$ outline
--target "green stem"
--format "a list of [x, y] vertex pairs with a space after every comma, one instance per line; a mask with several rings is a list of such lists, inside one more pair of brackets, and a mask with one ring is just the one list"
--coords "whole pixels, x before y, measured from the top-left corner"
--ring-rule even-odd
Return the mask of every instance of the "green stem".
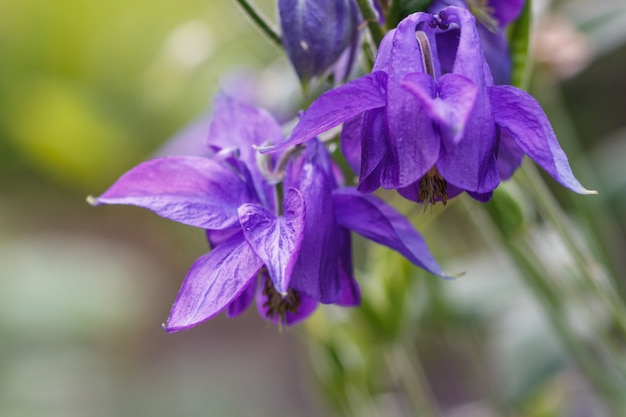
[[247, 0], [235, 0], [236, 2], [250, 18], [260, 31], [266, 35], [274, 44], [281, 48], [283, 47], [282, 41], [277, 29], [269, 21], [252, 3]]
[[609, 309], [614, 320], [621, 329], [626, 336], [626, 309], [611, 281], [607, 277], [604, 269], [595, 260], [588, 251], [581, 247], [572, 231], [572, 227], [565, 222], [567, 218], [547, 187], [534, 165], [525, 162], [520, 170], [525, 179], [528, 188], [541, 210], [562, 238], [564, 243], [572, 256], [584, 279]]
[[618, 372], [621, 372], [621, 358], [615, 356], [609, 342], [601, 338], [593, 341], [593, 347], [590, 341], [584, 342], [571, 327], [563, 301], [564, 297], [562, 291], [554, 286], [551, 280], [546, 280], [545, 271], [540, 269], [541, 261], [535, 254], [532, 248], [522, 240], [505, 236], [496, 225], [496, 221], [493, 217], [469, 210], [468, 215], [489, 241], [499, 241], [504, 247], [520, 269], [520, 274], [541, 305], [548, 319], [559, 338], [577, 364], [580, 370], [589, 380], [599, 395], [606, 400], [607, 405], [620, 409], [623, 405], [624, 394], [621, 374], [616, 383], [614, 368], [620, 368]]
[[411, 405], [415, 416], [426, 417], [436, 417], [442, 414], [438, 410], [418, 356], [416, 352], [412, 349], [412, 356], [407, 351], [406, 343], [400, 342], [391, 347], [386, 356], [389, 368], [394, 374], [398, 375], [403, 386], [406, 397]]
[[384, 31], [378, 23], [378, 19], [376, 13], [371, 4], [369, 0], [356, 0], [358, 6], [364, 19], [367, 23], [367, 25], [371, 35], [373, 41], [378, 48], [384, 36]]
[[569, 351], [575, 358], [582, 373], [586, 375], [600, 394], [610, 406], [617, 407], [617, 399], [622, 397], [619, 392], [618, 385], [613, 383], [607, 372], [602, 372], [600, 364], [592, 358], [579, 337], [571, 330], [566, 318], [563, 306], [558, 294], [556, 294], [544, 278], [542, 273], [535, 266], [540, 261], [532, 261], [534, 257], [530, 249], [524, 250], [509, 242], [505, 242], [508, 251], [515, 259], [519, 267], [524, 270], [525, 283], [528, 285], [544, 308], [547, 317]]

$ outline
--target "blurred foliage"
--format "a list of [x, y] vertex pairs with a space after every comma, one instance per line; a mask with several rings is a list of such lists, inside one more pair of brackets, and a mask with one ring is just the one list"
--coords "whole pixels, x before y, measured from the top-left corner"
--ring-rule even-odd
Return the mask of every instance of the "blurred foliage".
[[[139, 0], [102, 2], [32, 0], [27, 2], [7, 0], [0, 7], [0, 50], [4, 58], [0, 71], [0, 172], [15, 175], [37, 175], [47, 177], [67, 187], [96, 191], [108, 185], [123, 171], [151, 152], [194, 116], [203, 112], [223, 79], [227, 78], [233, 67], [263, 67], [276, 58], [278, 50], [270, 46], [248, 23], [232, 3], [191, 0], [176, 3]], [[271, 1], [263, 4], [271, 9]]]

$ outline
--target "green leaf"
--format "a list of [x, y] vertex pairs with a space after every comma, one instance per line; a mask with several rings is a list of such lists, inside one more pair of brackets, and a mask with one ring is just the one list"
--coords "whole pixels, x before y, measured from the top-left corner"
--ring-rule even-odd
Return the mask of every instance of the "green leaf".
[[528, 85], [531, 68], [531, 61], [528, 56], [530, 39], [530, 34], [532, 19], [532, 0], [527, 0], [520, 16], [510, 28], [509, 37], [509, 42], [512, 61], [512, 85], [524, 89]]

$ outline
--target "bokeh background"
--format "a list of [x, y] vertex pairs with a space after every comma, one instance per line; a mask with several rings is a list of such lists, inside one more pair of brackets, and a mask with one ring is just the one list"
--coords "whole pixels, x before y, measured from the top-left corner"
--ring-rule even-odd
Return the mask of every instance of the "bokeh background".
[[[0, 4], [0, 415], [8, 417], [54, 416], [327, 416], [332, 408], [332, 385], [315, 383], [328, 380], [322, 350], [335, 322], [350, 328], [350, 318], [327, 307], [306, 326], [281, 331], [263, 321], [253, 309], [233, 321], [220, 317], [188, 331], [168, 336], [161, 328], [187, 269], [207, 248], [202, 231], [169, 222], [138, 208], [88, 206], [86, 195], [98, 195], [127, 169], [154, 155], [171, 152], [167, 142], [195, 120], [208, 120], [213, 96], [221, 89], [267, 107], [282, 121], [293, 117], [301, 99], [298, 83], [283, 54], [253, 28], [231, 0], [148, 1], [4, 0]], [[419, 297], [431, 277], [418, 276], [423, 283], [399, 294], [414, 316], [420, 315], [425, 341], [420, 346], [424, 371], [447, 415], [487, 415], [470, 413], [492, 390], [471, 389], [478, 374], [515, 405], [527, 400], [542, 406], [520, 407], [519, 415], [549, 415], [527, 410], [547, 409], [579, 386], [559, 383], [572, 369], [541, 312], [532, 302], [507, 257], [461, 221], [469, 206], [453, 205], [447, 210], [418, 214], [420, 227], [446, 268], [466, 271], [466, 276], [438, 292], [446, 302], [426, 302]], [[624, 276], [626, 220], [626, 9], [621, 0], [537, 2], [544, 20], [538, 22], [531, 92], [542, 102], [579, 177], [586, 186], [600, 191], [601, 206], [589, 205], [613, 270]], [[356, 239], [357, 274], [374, 306], [380, 302], [376, 274], [389, 275], [398, 261], [386, 250], [372, 249]], [[450, 345], [475, 343], [461, 329], [476, 326], [483, 348], [488, 349], [489, 367], [477, 373], [466, 371], [481, 364], [462, 352], [442, 358], [443, 341], [435, 336], [442, 328]], [[367, 346], [352, 346], [348, 340], [340, 353], [356, 366], [368, 355]], [[380, 396], [373, 411], [402, 415], [402, 407]], [[537, 244], [545, 244], [545, 255], [560, 261], [558, 249], [550, 245], [550, 235], [537, 235]], [[269, 17], [275, 15], [273, 0], [256, 1]], [[406, 213], [417, 211], [391, 196]], [[594, 406], [581, 395], [585, 408]]]

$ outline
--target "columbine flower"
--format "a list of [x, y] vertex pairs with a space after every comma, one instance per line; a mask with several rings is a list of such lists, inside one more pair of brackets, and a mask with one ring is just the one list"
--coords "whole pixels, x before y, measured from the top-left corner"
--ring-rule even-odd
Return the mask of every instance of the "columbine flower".
[[310, 315], [319, 302], [356, 306], [360, 300], [358, 285], [353, 277], [349, 229], [396, 250], [413, 263], [439, 276], [444, 276], [420, 235], [403, 216], [374, 196], [362, 194], [351, 188], [338, 187], [334, 168], [325, 147], [316, 140], [309, 142], [303, 154], [294, 157], [287, 165], [284, 174], [284, 197], [281, 205], [276, 203], [278, 194], [274, 185], [257, 165], [252, 145], [259, 145], [267, 138], [283, 140], [278, 124], [265, 112], [220, 96], [216, 101], [214, 117], [209, 132], [209, 144], [217, 153], [211, 158], [184, 156], [159, 158], [140, 164], [125, 174], [101, 196], [90, 200], [94, 204], [126, 204], [147, 208], [164, 217], [206, 230], [212, 250], [195, 262], [186, 276], [165, 327], [170, 332], [187, 329], [226, 310], [229, 317], [238, 316], [256, 297], [259, 310], [264, 317], [277, 323], [293, 324]]
[[[436, 16], [425, 13], [416, 13], [407, 17], [382, 40], [372, 73], [321, 95], [303, 115], [288, 141], [262, 151], [278, 150], [306, 141], [343, 122], [342, 147], [350, 164], [360, 175], [359, 190], [368, 192], [380, 187], [396, 189], [406, 198], [423, 203], [444, 202], [464, 191], [480, 201], [488, 201], [500, 180], [510, 177], [526, 154], [564, 186], [578, 193], [591, 193], [577, 181], [541, 107], [528, 93], [511, 86], [494, 86], [482, 53], [474, 18], [468, 10], [449, 6]], [[442, 53], [436, 41], [436, 34], [454, 27], [461, 28], [451, 72], [442, 75], [438, 57]]]
[[[477, 20], [477, 31], [486, 60], [490, 68], [495, 84], [510, 84], [511, 78], [512, 64], [506, 32], [506, 27], [518, 18], [524, 6], [525, 0], [435, 0], [429, 7], [428, 11], [434, 14], [448, 6], [455, 6], [468, 9], [473, 13]], [[458, 30], [449, 30], [437, 35], [437, 41], [440, 52], [441, 65], [444, 72], [452, 70], [454, 55], [458, 41]], [[442, 55], [445, 51], [451, 51], [447, 55]]]
[[302, 84], [306, 86], [313, 77], [320, 76], [336, 63], [342, 54], [347, 54], [346, 59], [342, 60], [343, 67], [338, 77], [342, 79], [349, 74], [357, 48], [358, 36], [357, 30], [359, 14], [358, 9], [354, 0], [278, 0], [278, 8], [282, 33], [282, 41], [288, 56]]

